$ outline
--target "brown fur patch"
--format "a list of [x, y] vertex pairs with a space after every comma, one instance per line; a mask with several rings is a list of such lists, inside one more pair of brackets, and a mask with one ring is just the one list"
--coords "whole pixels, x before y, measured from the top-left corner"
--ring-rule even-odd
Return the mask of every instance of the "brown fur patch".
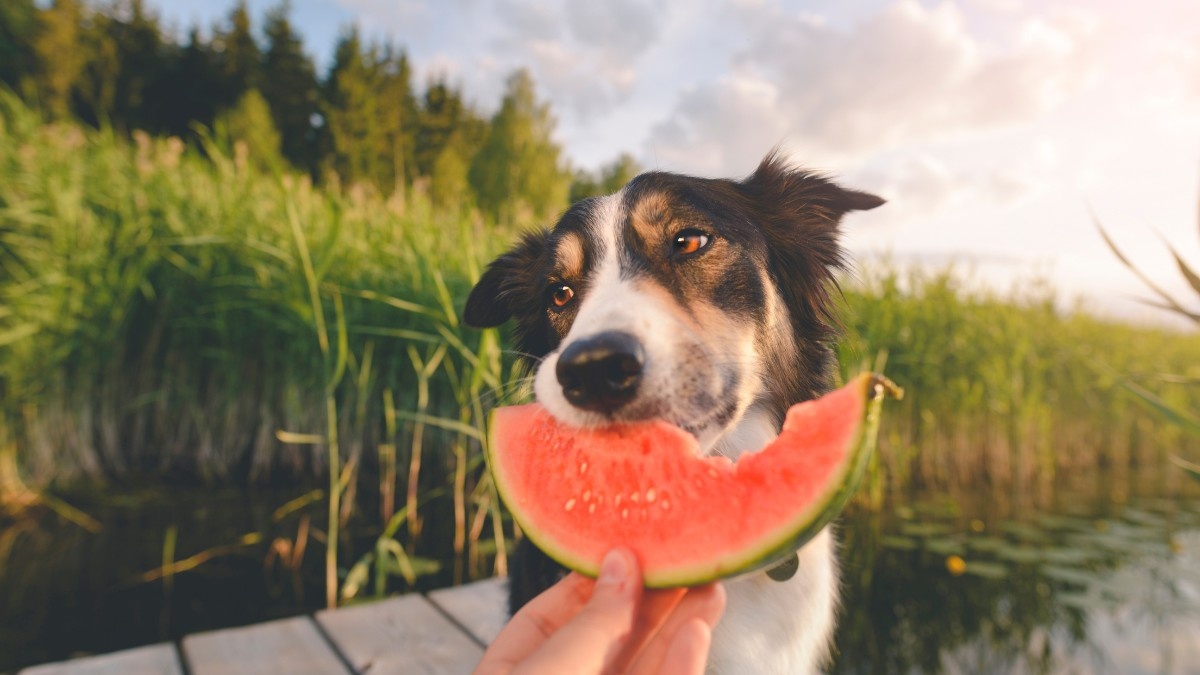
[[585, 254], [583, 243], [577, 234], [569, 233], [560, 239], [555, 249], [555, 270], [560, 277], [565, 280], [578, 279], [583, 273]]
[[664, 193], [652, 192], [641, 197], [630, 211], [630, 222], [637, 236], [646, 243], [656, 242], [662, 238], [674, 219], [672, 200]]

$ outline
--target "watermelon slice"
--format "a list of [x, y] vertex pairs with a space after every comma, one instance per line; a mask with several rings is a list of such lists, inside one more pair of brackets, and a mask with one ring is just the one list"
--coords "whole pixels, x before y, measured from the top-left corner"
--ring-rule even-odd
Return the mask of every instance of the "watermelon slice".
[[722, 457], [700, 457], [695, 437], [662, 421], [584, 429], [562, 426], [539, 403], [500, 408], [492, 411], [487, 457], [498, 492], [527, 537], [561, 565], [595, 577], [604, 554], [617, 544], [629, 548], [639, 557], [647, 588], [691, 586], [757, 569], [779, 562], [816, 534], [839, 513], [856, 488], [874, 446], [883, 392], [899, 395], [901, 391], [880, 375], [864, 374], [822, 398], [792, 406], [779, 437], [760, 452], [744, 454], [736, 463]]

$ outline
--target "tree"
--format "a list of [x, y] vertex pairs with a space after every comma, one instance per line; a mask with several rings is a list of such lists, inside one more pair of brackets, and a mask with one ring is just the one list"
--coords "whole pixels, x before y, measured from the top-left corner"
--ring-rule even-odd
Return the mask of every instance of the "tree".
[[383, 50], [375, 64], [374, 73], [378, 95], [377, 109], [378, 123], [387, 143], [379, 148], [383, 155], [380, 163], [385, 175], [380, 176], [381, 187], [399, 189], [409, 182], [416, 171], [415, 160], [415, 139], [418, 117], [416, 100], [411, 87], [412, 69], [406, 53], [401, 49], [389, 44]]
[[294, 166], [311, 172], [316, 168], [317, 158], [313, 120], [319, 113], [319, 86], [313, 61], [304, 51], [302, 41], [291, 25], [289, 18], [291, 7], [290, 0], [284, 1], [268, 12], [265, 25], [266, 49], [263, 59], [261, 91], [272, 112], [275, 125], [279, 130], [282, 140], [282, 153]]
[[336, 173], [347, 182], [369, 182], [385, 193], [403, 187], [415, 169], [414, 146], [417, 106], [411, 87], [411, 67], [404, 52], [393, 47], [364, 46], [356, 28], [351, 28], [340, 40], [334, 55], [334, 62], [325, 83], [322, 107], [331, 150], [331, 164]]
[[194, 26], [190, 29], [187, 43], [182, 47], [164, 79], [162, 122], [168, 133], [182, 136], [188, 134], [192, 123], [196, 123], [211, 128], [217, 115], [221, 86], [221, 77], [217, 56], [211, 46], [201, 38], [199, 28]]
[[79, 48], [84, 16], [83, 7], [79, 0], [55, 0], [52, 6], [40, 13], [40, 24], [32, 45], [35, 58], [38, 65], [35, 80], [36, 89], [44, 111], [52, 120], [69, 117], [72, 92], [82, 73], [86, 62], [86, 54]]
[[6, 0], [0, 3], [0, 82], [12, 89], [19, 92], [32, 83], [35, 65], [33, 46], [33, 41], [39, 26], [38, 11], [32, 0]]
[[465, 105], [461, 93], [442, 80], [435, 80], [427, 86], [419, 112], [415, 131], [414, 148], [417, 175], [432, 177], [436, 172], [435, 165], [449, 148], [469, 165], [471, 160], [487, 136], [488, 122]]
[[325, 83], [322, 109], [331, 147], [330, 166], [344, 182], [350, 183], [374, 180], [380, 173], [377, 148], [386, 141], [378, 125], [377, 103], [369, 66], [357, 28], [352, 27], [340, 40], [335, 50], [334, 60]]
[[157, 17], [147, 12], [143, 0], [124, 0], [114, 7], [123, 11], [111, 13], [97, 24], [116, 48], [115, 52], [117, 65], [112, 109], [105, 111], [113, 119], [127, 128], [138, 128], [160, 133], [164, 126], [162, 87], [164, 83], [165, 66], [173, 60], [168, 53], [168, 44], [163, 38], [162, 30]]
[[619, 190], [634, 177], [640, 173], [641, 169], [634, 158], [627, 153], [622, 153], [617, 159], [601, 168], [598, 175], [583, 171], [576, 172], [570, 189], [569, 202], [572, 203], [588, 197], [611, 194]]
[[230, 106], [237, 102], [248, 90], [260, 87], [262, 60], [262, 53], [253, 35], [250, 17], [245, 0], [239, 0], [228, 16], [228, 25], [214, 30], [213, 48], [217, 56], [218, 66], [221, 78], [220, 107]]
[[469, 171], [469, 180], [478, 205], [485, 215], [497, 221], [521, 218], [527, 215], [537, 220], [544, 220], [567, 204], [570, 176], [559, 165], [561, 150], [552, 138], [555, 123], [548, 105], [537, 102], [532, 77], [522, 69], [509, 78], [501, 106], [490, 122], [486, 141], [475, 156]]
[[214, 124], [214, 129], [218, 139], [225, 142], [234, 149], [235, 156], [243, 152], [238, 146], [242, 146], [250, 163], [256, 167], [268, 170], [278, 170], [282, 164], [280, 135], [274, 124], [270, 109], [265, 99], [257, 89], [251, 89], [242, 96], [233, 108], [220, 114]]

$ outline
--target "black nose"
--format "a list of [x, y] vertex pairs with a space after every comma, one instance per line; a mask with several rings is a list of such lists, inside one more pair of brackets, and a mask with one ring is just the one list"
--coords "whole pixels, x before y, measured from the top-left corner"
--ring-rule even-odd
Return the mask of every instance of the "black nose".
[[578, 408], [595, 412], [610, 413], [631, 400], [635, 396], [642, 377], [644, 362], [644, 353], [640, 342], [628, 333], [610, 331], [575, 341], [566, 347], [559, 356], [556, 368], [556, 374], [568, 402]]

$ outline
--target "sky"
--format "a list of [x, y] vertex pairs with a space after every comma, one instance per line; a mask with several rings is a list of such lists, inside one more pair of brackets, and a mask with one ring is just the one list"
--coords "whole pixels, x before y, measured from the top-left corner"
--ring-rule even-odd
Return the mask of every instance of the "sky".
[[[320, 68], [327, 68], [339, 31], [356, 23], [367, 37], [392, 40], [408, 49], [419, 80], [447, 76], [484, 113], [497, 108], [507, 74], [527, 67], [558, 118], [556, 135], [574, 166], [595, 168], [629, 151], [644, 167], [710, 176], [745, 177], [771, 148], [779, 145], [796, 164], [833, 175], [845, 186], [876, 192], [889, 200], [885, 207], [846, 218], [846, 240], [863, 274], [883, 261], [941, 267], [952, 263], [975, 283], [1002, 290], [1035, 278], [1048, 280], [1066, 302], [1080, 296], [1090, 311], [1140, 320], [1166, 320], [1167, 316], [1136, 301], [1150, 295], [1107, 249], [1094, 224], [1099, 219], [1131, 260], [1163, 287], [1183, 298], [1195, 298], [1169, 253], [1168, 244], [1200, 268], [1200, 3], [1193, 0], [963, 0], [959, 2], [904, 0], [702, 0], [684, 3], [661, 0], [292, 0], [293, 19]], [[229, 5], [211, 0], [150, 0], [177, 29], [221, 20]], [[257, 17], [278, 0], [249, 0]]]

